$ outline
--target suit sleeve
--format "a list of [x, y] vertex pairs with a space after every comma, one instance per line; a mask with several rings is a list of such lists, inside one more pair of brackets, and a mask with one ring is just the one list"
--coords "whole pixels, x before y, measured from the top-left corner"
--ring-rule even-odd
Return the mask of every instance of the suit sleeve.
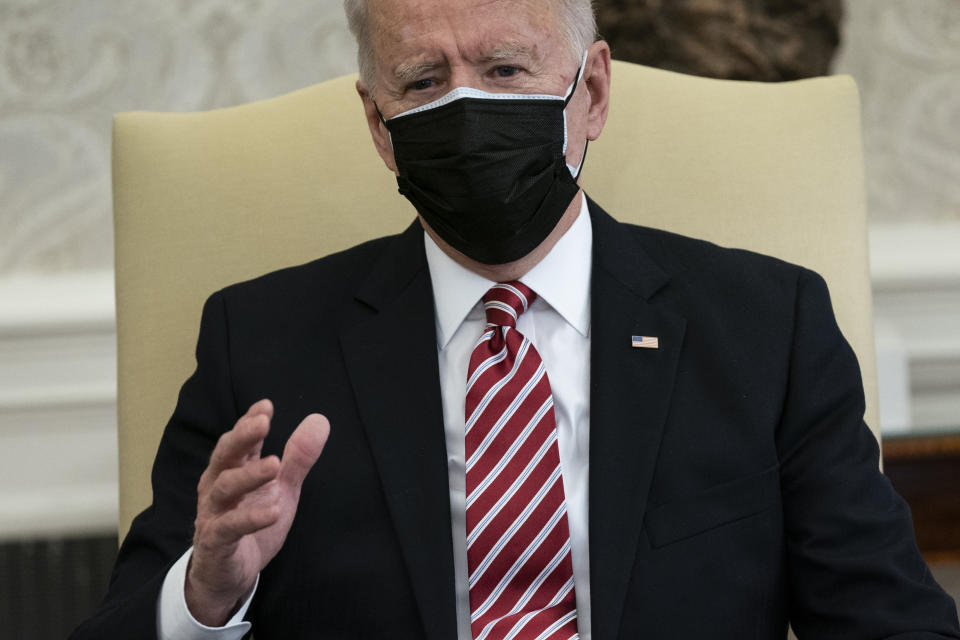
[[151, 506], [134, 518], [129, 532], [121, 546], [106, 596], [92, 616], [73, 632], [70, 639], [119, 638], [155, 639], [157, 628], [157, 605], [165, 575], [173, 564], [190, 547], [196, 514], [197, 484], [219, 436], [231, 428], [239, 417], [230, 381], [230, 348], [223, 292], [211, 296], [204, 305], [196, 354], [197, 368], [181, 389], [175, 411], [164, 431], [152, 471], [153, 500]]
[[784, 507], [791, 622], [799, 638], [960, 638], [954, 601], [938, 587], [916, 546], [909, 508], [879, 469], [879, 450], [876, 440], [863, 421], [864, 402], [860, 372], [856, 357], [836, 326], [825, 281], [806, 270], [799, 277], [787, 398], [777, 436]]

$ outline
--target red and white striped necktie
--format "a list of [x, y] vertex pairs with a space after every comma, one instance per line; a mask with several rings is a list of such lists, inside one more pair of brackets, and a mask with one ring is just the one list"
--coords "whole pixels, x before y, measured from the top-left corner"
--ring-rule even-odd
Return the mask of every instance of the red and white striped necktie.
[[551, 390], [541, 357], [530, 341], [516, 330], [517, 318], [533, 303], [536, 293], [518, 281], [493, 286], [483, 298], [488, 326], [470, 356], [466, 396], [466, 519], [471, 627], [474, 640], [567, 640], [578, 637], [570, 541]]

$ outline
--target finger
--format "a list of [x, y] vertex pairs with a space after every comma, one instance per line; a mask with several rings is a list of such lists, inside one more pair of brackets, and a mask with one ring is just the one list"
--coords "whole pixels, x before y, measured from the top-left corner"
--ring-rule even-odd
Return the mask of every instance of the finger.
[[211, 455], [208, 470], [213, 479], [224, 469], [238, 466], [249, 456], [258, 455], [264, 439], [269, 431], [270, 419], [272, 415], [272, 405], [264, 405], [257, 403], [251, 409], [257, 408], [256, 412], [249, 412], [240, 418], [232, 429], [221, 436]]
[[225, 470], [219, 474], [210, 491], [209, 497], [211, 512], [218, 513], [227, 510], [242, 500], [244, 496], [271, 481], [277, 476], [280, 464], [277, 456], [271, 456], [249, 462], [240, 467]]
[[[266, 415], [270, 422], [274, 414], [274, 408], [271, 400], [267, 399], [263, 399], [252, 405], [248, 410], [247, 415], [252, 417], [258, 415]], [[264, 440], [261, 439], [256, 442], [251, 451], [246, 457], [248, 459], [255, 459], [260, 457]]]
[[211, 530], [214, 548], [226, 549], [247, 535], [255, 533], [276, 523], [281, 515], [281, 506], [275, 502], [268, 504], [260, 504], [239, 509], [234, 509], [221, 514], [213, 524]]
[[250, 406], [246, 415], [251, 416], [261, 414], [265, 415], [269, 418], [272, 418], [273, 414], [273, 406], [271, 400], [267, 399], [262, 399]]
[[211, 455], [207, 470], [213, 481], [223, 470], [239, 466], [260, 447], [262, 442], [269, 430], [269, 419], [261, 414], [253, 416], [243, 416], [232, 429], [221, 436]]
[[300, 424], [288, 440], [285, 446], [278, 479], [294, 487], [299, 488], [305, 477], [320, 455], [324, 447], [330, 432], [330, 426], [328, 420], [322, 414], [309, 414]]

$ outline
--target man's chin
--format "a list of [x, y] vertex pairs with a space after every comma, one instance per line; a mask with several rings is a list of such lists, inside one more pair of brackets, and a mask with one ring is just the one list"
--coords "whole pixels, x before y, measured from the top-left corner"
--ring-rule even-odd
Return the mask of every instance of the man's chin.
[[494, 282], [503, 282], [520, 279], [545, 257], [557, 242], [572, 225], [579, 213], [581, 205], [582, 189], [577, 194], [564, 214], [547, 237], [542, 242], [520, 258], [505, 263], [484, 263], [468, 256], [445, 241], [426, 221], [418, 212], [418, 218], [422, 227], [438, 247], [449, 257], [459, 265]]

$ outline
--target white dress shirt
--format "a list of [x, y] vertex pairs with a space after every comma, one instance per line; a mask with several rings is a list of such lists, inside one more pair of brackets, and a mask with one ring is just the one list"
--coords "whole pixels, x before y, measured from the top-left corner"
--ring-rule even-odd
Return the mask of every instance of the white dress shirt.
[[[543, 359], [553, 395], [559, 450], [571, 540], [572, 560], [580, 639], [590, 640], [590, 614], [588, 508], [590, 309], [590, 291], [592, 256], [592, 231], [586, 200], [581, 192], [579, 216], [550, 252], [521, 280], [539, 295], [533, 305], [519, 318], [517, 330], [531, 340]], [[466, 539], [464, 441], [465, 388], [469, 359], [476, 342], [486, 326], [481, 297], [494, 283], [453, 262], [425, 232], [425, 248], [434, 294], [438, 356], [449, 475], [458, 631], [458, 640], [471, 640]], [[243, 619], [252, 596], [224, 627], [212, 628], [199, 624], [187, 610], [184, 595], [186, 568], [191, 551], [187, 552], [167, 573], [158, 603], [158, 632], [161, 640], [239, 640], [251, 627]]]

